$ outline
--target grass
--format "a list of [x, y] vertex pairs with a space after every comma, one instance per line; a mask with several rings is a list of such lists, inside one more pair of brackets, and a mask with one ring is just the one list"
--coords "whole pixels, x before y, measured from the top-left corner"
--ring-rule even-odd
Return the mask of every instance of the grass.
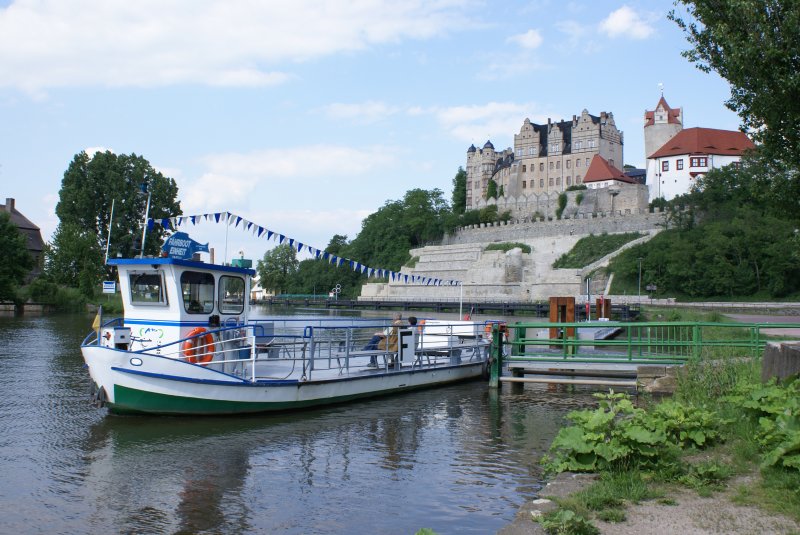
[[592, 263], [617, 250], [627, 243], [643, 236], [643, 234], [634, 232], [632, 233], [591, 235], [580, 239], [571, 250], [563, 255], [553, 264], [553, 268], [560, 269], [577, 269], [582, 268]]

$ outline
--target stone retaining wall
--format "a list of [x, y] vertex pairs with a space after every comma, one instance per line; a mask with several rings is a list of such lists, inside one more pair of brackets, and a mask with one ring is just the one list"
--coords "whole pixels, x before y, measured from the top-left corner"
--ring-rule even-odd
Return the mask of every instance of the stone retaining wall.
[[643, 232], [666, 227], [666, 214], [662, 212], [650, 213], [624, 215], [619, 213], [579, 214], [576, 218], [546, 221], [542, 219], [533, 222], [522, 220], [475, 225], [460, 228], [455, 235], [448, 235], [443, 238], [442, 245], [519, 241], [533, 237], [556, 237], [560, 236], [600, 234], [604, 233]]

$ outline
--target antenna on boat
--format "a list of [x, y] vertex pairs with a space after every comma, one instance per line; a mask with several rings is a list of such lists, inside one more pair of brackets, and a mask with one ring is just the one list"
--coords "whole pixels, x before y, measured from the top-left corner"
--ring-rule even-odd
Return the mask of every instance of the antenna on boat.
[[109, 252], [111, 233], [113, 223], [113, 219], [115, 203], [115, 199], [112, 199], [112, 204], [108, 230], [107, 239], [105, 258], [105, 263], [107, 264]]
[[142, 242], [141, 245], [140, 258], [143, 258], [144, 254], [145, 242], [147, 225], [147, 221], [149, 213], [149, 209], [151, 197], [151, 193], [147, 187], [147, 183], [142, 183], [141, 188], [142, 193], [147, 192], [148, 195], [147, 200], [146, 210], [143, 222]]

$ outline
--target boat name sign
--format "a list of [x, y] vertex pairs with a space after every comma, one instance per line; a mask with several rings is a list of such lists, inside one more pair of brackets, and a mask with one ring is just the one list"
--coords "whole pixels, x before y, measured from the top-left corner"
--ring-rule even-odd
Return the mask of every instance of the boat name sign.
[[196, 252], [209, 252], [208, 244], [201, 244], [193, 240], [184, 232], [176, 232], [168, 238], [162, 248], [162, 251], [166, 253], [170, 258], [181, 259], [191, 259]]

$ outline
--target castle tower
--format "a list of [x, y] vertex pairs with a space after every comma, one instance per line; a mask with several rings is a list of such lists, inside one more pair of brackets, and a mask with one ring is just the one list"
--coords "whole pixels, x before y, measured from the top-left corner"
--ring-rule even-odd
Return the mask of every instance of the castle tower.
[[648, 157], [659, 149], [683, 129], [683, 117], [682, 108], [670, 108], [662, 94], [654, 110], [649, 111], [645, 111], [644, 120], [645, 162]]

